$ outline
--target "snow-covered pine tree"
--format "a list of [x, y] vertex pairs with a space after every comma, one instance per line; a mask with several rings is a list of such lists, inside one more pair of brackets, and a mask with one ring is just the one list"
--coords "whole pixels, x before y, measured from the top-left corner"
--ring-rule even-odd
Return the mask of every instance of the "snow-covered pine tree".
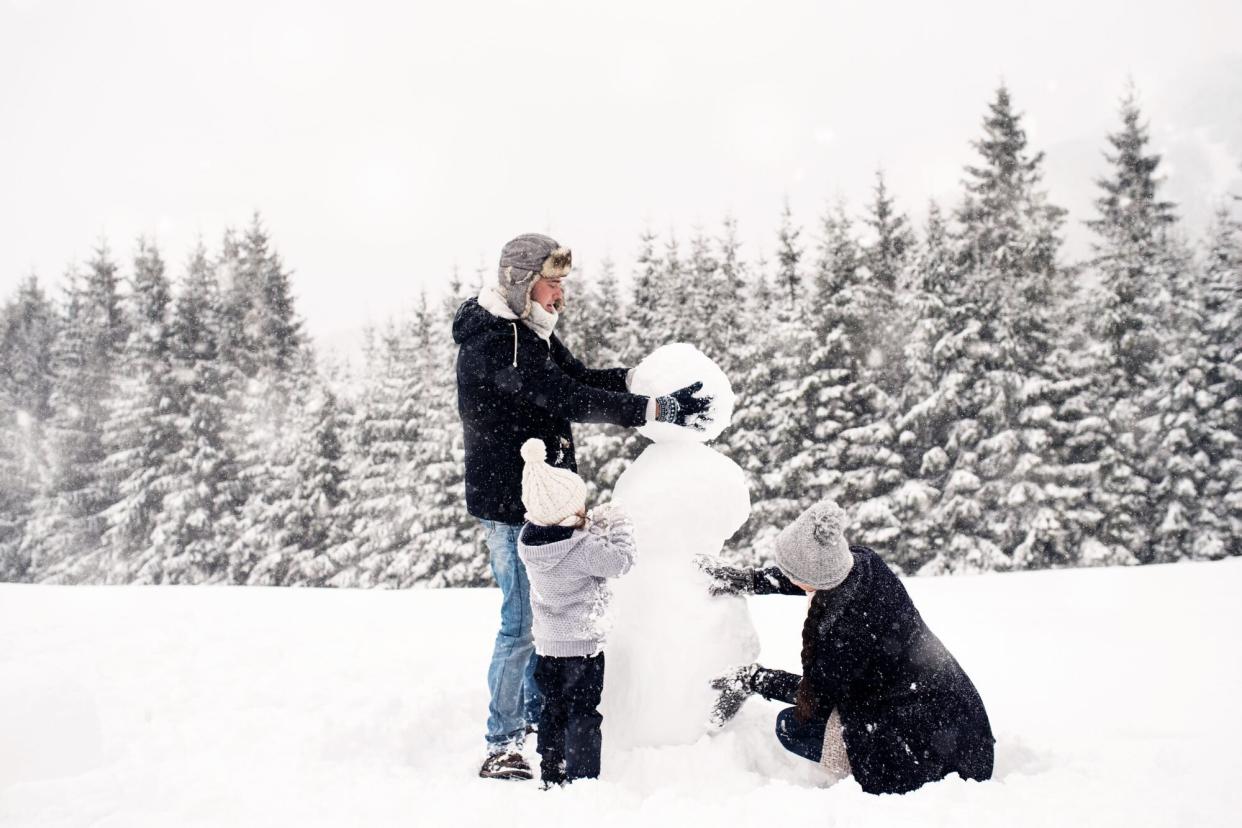
[[355, 511], [353, 540], [335, 553], [341, 568], [330, 580], [328, 585], [342, 587], [396, 586], [400, 579], [392, 567], [394, 556], [411, 545], [418, 513], [408, 473], [413, 461], [418, 425], [423, 415], [424, 389], [414, 350], [415, 334], [409, 329], [417, 323], [411, 319], [401, 320], [390, 319], [382, 330], [376, 363], [367, 367], [368, 382], [358, 403], [346, 491]]
[[304, 343], [301, 322], [296, 317], [289, 276], [257, 211], [243, 234], [230, 230], [225, 233], [220, 263], [224, 278], [222, 322], [225, 329], [220, 354], [249, 379], [266, 369], [278, 376], [288, 376], [300, 359], [299, 352]]
[[931, 523], [944, 541], [935, 550], [935, 555], [918, 570], [922, 575], [1006, 569], [1009, 561], [994, 539], [995, 535], [987, 521], [989, 505], [981, 493], [982, 483], [979, 473], [981, 438], [994, 421], [985, 419], [990, 389], [978, 379], [988, 367], [985, 359], [990, 350], [981, 338], [982, 326], [973, 307], [969, 306], [958, 311], [965, 322], [959, 327], [952, 326], [934, 347], [933, 359], [940, 364], [943, 384], [935, 399], [943, 405], [944, 445], [925, 452], [921, 469], [922, 477], [943, 478], [940, 500], [933, 507]]
[[882, 363], [879, 367], [879, 384], [890, 396], [905, 384], [904, 363], [900, 356], [900, 342], [905, 337], [890, 335], [901, 331], [901, 320], [895, 312], [897, 291], [916, 241], [907, 217], [896, 210], [895, 201], [889, 193], [882, 170], [877, 170], [873, 198], [864, 221], [871, 228], [872, 240], [862, 251], [862, 261], [868, 272], [876, 307], [872, 309], [873, 317], [872, 323], [877, 329], [871, 344]]
[[787, 201], [783, 206], [777, 235], [778, 255], [774, 276], [777, 285], [774, 297], [770, 294], [762, 260], [756, 267], [755, 291], [738, 296], [744, 309], [743, 344], [734, 363], [742, 369], [733, 377], [737, 399], [729, 443], [732, 457], [748, 476], [752, 500], [751, 518], [738, 537], [736, 554], [763, 560], [770, 554], [770, 540], [810, 502], [815, 471], [809, 454], [814, 408], [804, 361], [812, 346], [808, 299], [803, 288], [801, 230], [795, 226]]
[[348, 424], [334, 394], [309, 366], [297, 372], [299, 380], [295, 388], [294, 441], [285, 476], [276, 492], [264, 499], [252, 498], [245, 508], [252, 509], [256, 503], [264, 503], [266, 508], [253, 523], [266, 527], [267, 537], [256, 537], [253, 542], [262, 555], [249, 574], [247, 583], [286, 586], [324, 586], [338, 569], [332, 552], [350, 539], [349, 512], [346, 502], [345, 469], [342, 436]]
[[[1064, 524], [1035, 525], [1015, 554], [1018, 565], [1125, 565], [1137, 562], [1132, 553], [1124, 547], [1106, 545], [1100, 541], [1100, 529], [1108, 500], [1100, 486], [1112, 448], [1113, 430], [1105, 409], [1101, 407], [1102, 347], [1088, 329], [1088, 318], [1076, 319], [1080, 314], [1067, 312], [1066, 318], [1071, 330], [1067, 347], [1057, 353], [1059, 375], [1063, 377], [1054, 390], [1057, 397], [1052, 400], [1061, 428], [1054, 432], [1056, 439], [1045, 451], [1061, 465], [1066, 484], [1060, 495]], [[1039, 552], [1039, 546], [1028, 542], [1042, 537], [1051, 555], [1041, 551], [1037, 559], [1030, 552]], [[1081, 289], [1082, 304], [1086, 306], [1088, 291]]]
[[682, 309], [682, 340], [693, 344], [714, 360], [719, 361], [724, 341], [719, 336], [716, 301], [718, 297], [716, 287], [719, 264], [711, 252], [711, 242], [701, 229], [696, 229], [690, 240], [690, 256], [684, 269], [683, 281], [685, 286]]
[[253, 355], [259, 349], [248, 321], [253, 315], [253, 308], [259, 292], [254, 275], [246, 265], [242, 248], [242, 238], [235, 228], [229, 227], [223, 232], [220, 251], [215, 263], [220, 287], [213, 293], [217, 307], [214, 313], [219, 331], [216, 346], [220, 359], [229, 364], [240, 375], [250, 377], [256, 370]]
[[177, 383], [173, 403], [181, 440], [179, 450], [166, 458], [167, 468], [158, 475], [169, 481], [155, 526], [151, 532], [152, 544], [132, 560], [133, 579], [145, 583], [190, 583], [229, 581], [227, 549], [236, 535], [237, 515], [243, 502], [236, 464], [226, 434], [227, 396], [232, 366], [220, 358], [220, 306], [216, 273], [201, 241], [190, 256], [184, 281], [174, 303], [172, 335], [172, 362]]
[[859, 368], [865, 364], [870, 341], [865, 323], [868, 298], [862, 290], [863, 253], [843, 201], [837, 200], [822, 216], [814, 281], [814, 305], [809, 315], [814, 342], [805, 368], [812, 387], [809, 391], [814, 410], [810, 464], [815, 468], [814, 498], [846, 499], [841, 470], [837, 467], [840, 435], [845, 430], [861, 425], [869, 412], [859, 407]]
[[[968, 263], [980, 282], [992, 321], [982, 329], [998, 346], [999, 363], [990, 374], [997, 417], [995, 430], [981, 442], [982, 493], [1000, 520], [993, 524], [993, 538], [1010, 555], [1019, 544], [1063, 551], [1065, 547], [1050, 536], [1063, 534], [1054, 499], [1045, 505], [1062, 472], [1053, 459], [1041, 459], [1058, 427], [1048, 395], [1061, 379], [1051, 369], [1063, 362], [1055, 357], [1070, 283], [1058, 260], [1065, 210], [1050, 203], [1041, 188], [1043, 152], [1027, 155], [1027, 143], [1020, 116], [1011, 110], [1006, 90], [1001, 87], [986, 125], [987, 137], [977, 145], [987, 165], [972, 169], [972, 180], [968, 183], [966, 248]], [[1031, 529], [1056, 525], [1041, 538], [1031, 538]], [[1039, 556], [1028, 556], [1029, 565], [1038, 565]]]
[[1169, 291], [1164, 326], [1169, 333], [1155, 388], [1153, 450], [1149, 451], [1145, 477], [1152, 481], [1154, 499], [1152, 558], [1156, 563], [1184, 559], [1210, 559], [1224, 556], [1230, 540], [1224, 502], [1209, 493], [1217, 474], [1212, 461], [1214, 431], [1205, 416], [1213, 407], [1208, 378], [1212, 368], [1209, 353], [1205, 274], [1186, 244], [1173, 232], [1165, 242], [1164, 269], [1167, 275]]
[[[984, 121], [984, 138], [971, 143], [983, 158], [980, 166], [967, 165], [966, 195], [956, 214], [961, 230], [959, 238], [959, 265], [969, 273], [990, 272], [999, 278], [981, 286], [993, 292], [1039, 293], [1045, 286], [1040, 284], [1026, 285], [1028, 275], [1050, 278], [1057, 268], [1056, 258], [1060, 247], [1059, 229], [1066, 210], [1050, 204], [1039, 186], [1042, 178], [1043, 151], [1028, 154], [1026, 133], [1021, 124], [1021, 114], [1014, 112], [1007, 88], [1002, 83]], [[999, 307], [1015, 314], [1018, 308]], [[1005, 284], [1020, 279], [1020, 285]]]
[[1093, 379], [1090, 372], [1082, 370], [1082, 335], [1072, 325], [1079, 269], [1063, 267], [1057, 261], [1064, 210], [1048, 205], [1045, 195], [1032, 188], [1028, 193], [1024, 226], [1030, 251], [1026, 271], [1019, 276], [1005, 306], [1014, 309], [1003, 318], [1013, 347], [1007, 350], [1015, 382], [1010, 404], [1015, 443], [1006, 435], [997, 441], [1002, 459], [993, 469], [1009, 465], [1011, 451], [1017, 458], [996, 490], [1003, 492], [1007, 530], [1003, 546], [1017, 567], [1037, 568], [1076, 565], [1087, 541], [1095, 531], [1102, 516], [1088, 498], [1096, 469], [1080, 462], [1081, 440], [1071, 449], [1069, 443], [1083, 432], [1082, 413], [1066, 403], [1090, 389]]
[[1016, 532], [1023, 535], [1012, 555], [1015, 567], [1040, 568], [1078, 565], [1082, 563], [1127, 563], [1128, 558], [1116, 556], [1093, 539], [1104, 516], [1092, 495], [1100, 468], [1096, 461], [1109, 431], [1108, 425], [1091, 407], [1091, 399], [1095, 392], [1092, 351], [1079, 335], [1057, 347], [1048, 357], [1043, 375], [1038, 375], [1020, 390], [1018, 421], [1025, 451], [1017, 470], [1024, 479], [1010, 490], [1008, 504]]
[[743, 307], [747, 312], [741, 315], [734, 360], [738, 370], [730, 377], [736, 397], [733, 421], [727, 432], [731, 457], [745, 473], [752, 504], [750, 517], [724, 550], [725, 556], [739, 563], [756, 563], [764, 560], [772, 540], [781, 527], [772, 525], [774, 514], [780, 507], [769, 488], [771, 484], [780, 482], [767, 475], [780, 471], [773, 465], [777, 446], [771, 435], [772, 420], [770, 397], [780, 378], [776, 357], [779, 344], [775, 333], [772, 309], [780, 300], [773, 292], [768, 275], [769, 264], [761, 252], [749, 270], [751, 294], [742, 296]]
[[[605, 311], [604, 284], [611, 281], [610, 289], [614, 294], [611, 298], [615, 301], [617, 288], [613, 263], [608, 258], [601, 262], [598, 275], [586, 270], [575, 272], [571, 285], [567, 285], [566, 311], [558, 322], [556, 334], [578, 358], [591, 367], [603, 364], [601, 351], [609, 332], [616, 324], [616, 305]], [[564, 325], [569, 320], [572, 326]]]
[[761, 425], [769, 446], [766, 466], [762, 473], [763, 502], [757, 514], [759, 524], [779, 529], [791, 522], [812, 502], [814, 479], [817, 471], [809, 452], [814, 428], [815, 399], [805, 360], [814, 342], [811, 321], [811, 302], [805, 291], [801, 262], [805, 251], [800, 244], [801, 228], [794, 225], [787, 200], [782, 212], [778, 236], [775, 282], [781, 298], [769, 312], [759, 314], [768, 321], [769, 329], [756, 334], [771, 337], [769, 386], [761, 387], [755, 374], [748, 378], [748, 389], [752, 395], [752, 403], [767, 407], [766, 421]]
[[901, 361], [894, 345], [903, 339], [895, 299], [896, 281], [912, 242], [906, 216], [897, 214], [880, 173], [866, 220], [875, 235], [866, 246], [854, 242], [852, 226], [840, 202], [824, 219], [821, 258], [816, 280], [818, 304], [816, 318], [819, 350], [814, 361], [818, 377], [817, 405], [823, 412], [815, 424], [817, 445], [811, 448], [821, 485], [848, 510], [856, 539], [890, 556], [901, 529], [888, 504], [886, 495], [902, 483], [901, 463], [893, 421], [895, 402], [888, 388], [898, 386]]
[[777, 257], [777, 268], [775, 276], [775, 288], [782, 296], [786, 310], [792, 315], [796, 309], [804, 307], [806, 303], [802, 293], [801, 259], [803, 251], [799, 241], [801, 230], [794, 224], [789, 201], [787, 197], [783, 204], [778, 234]]
[[1132, 91], [1121, 103], [1122, 128], [1107, 137], [1114, 151], [1104, 153], [1111, 166], [1110, 175], [1096, 180], [1103, 193], [1096, 200], [1097, 217], [1086, 224], [1096, 233], [1093, 265], [1103, 281], [1103, 299], [1107, 302], [1096, 315], [1095, 334], [1108, 347], [1114, 398], [1137, 399], [1155, 383], [1155, 370], [1161, 350], [1159, 321], [1164, 317], [1167, 285], [1156, 267], [1164, 258], [1167, 232], [1176, 221], [1173, 203], [1158, 198], [1160, 179], [1155, 175], [1161, 156], [1146, 153], [1149, 135]]
[[180, 451], [182, 437], [174, 404], [177, 394], [177, 381], [173, 373], [172, 291], [163, 260], [156, 246], [139, 238], [128, 300], [132, 326], [121, 357], [116, 393], [110, 401], [103, 439], [107, 453], [102, 469], [118, 499], [104, 512], [106, 527], [93, 581], [124, 582], [132, 574], [131, 559], [151, 544], [151, 533], [168, 486], [169, 457]]
[[344, 482], [347, 472], [344, 462], [343, 434], [348, 427], [348, 412], [342, 410], [336, 395], [326, 385], [320, 384], [305, 413], [314, 420], [309, 429], [302, 430], [302, 440], [293, 465], [298, 482], [294, 505], [296, 510], [287, 523], [300, 540], [300, 548], [295, 552], [286, 577], [288, 583], [309, 586], [324, 586], [337, 570], [333, 551], [348, 542], [351, 536], [350, 514]]
[[305, 392], [308, 387], [305, 372], [315, 370], [293, 304], [288, 275], [257, 212], [236, 246], [236, 264], [223, 315], [230, 322], [228, 346], [223, 353], [241, 381], [232, 386], [230, 404], [230, 438], [247, 504], [240, 519], [238, 537], [229, 552], [230, 576], [235, 583], [245, 583], [273, 535], [273, 521], [281, 523], [279, 501], [291, 495], [290, 473], [298, 437], [297, 412], [289, 405], [299, 390]]
[[666, 288], [661, 279], [662, 263], [655, 251], [655, 244], [658, 238], [648, 227], [640, 235], [640, 248], [636, 259], [634, 276], [631, 281], [631, 295], [627, 305], [629, 309], [625, 326], [627, 330], [621, 356], [625, 363], [632, 366], [661, 344], [669, 340], [670, 332], [661, 329], [667, 321], [664, 317], [662, 293]]
[[0, 581], [26, 581], [34, 577], [28, 556], [19, 553], [25, 527], [30, 518], [33, 501], [48, 471], [47, 459], [43, 452], [44, 431], [51, 416], [50, 399], [54, 383], [53, 355], [59, 324], [56, 307], [47, 297], [35, 276], [31, 275], [20, 284], [16, 296], [9, 300], [0, 314], [0, 374], [5, 380], [0, 386]]
[[1226, 554], [1242, 555], [1242, 223], [1224, 205], [1215, 214], [1207, 245], [1203, 291], [1205, 328], [1206, 396], [1201, 413], [1206, 439], [1204, 446], [1213, 472], [1202, 494], [1215, 505], [1214, 511], [1227, 542]]
[[360, 500], [361, 488], [355, 476], [365, 468], [367, 452], [363, 444], [363, 426], [366, 422], [366, 408], [379, 384], [382, 367], [385, 363], [384, 336], [371, 321], [362, 330], [361, 362], [356, 375], [350, 376], [343, 386], [338, 378], [332, 380], [331, 387], [336, 390], [343, 424], [340, 433], [342, 437], [343, 464], [346, 471], [342, 485], [344, 493], [341, 510], [341, 522], [349, 528], [349, 534], [342, 542], [324, 553], [331, 558], [333, 572], [323, 586], [348, 585], [348, 577], [338, 581], [338, 574], [355, 566], [361, 559], [357, 537], [363, 514], [362, 504]]
[[1132, 89], [1121, 102], [1121, 128], [1107, 137], [1113, 151], [1104, 153], [1110, 165], [1109, 175], [1096, 180], [1102, 192], [1095, 202], [1098, 217], [1086, 223], [1095, 232], [1092, 266], [1098, 286], [1092, 296], [1092, 334], [1099, 344], [1096, 374], [1098, 394], [1094, 407], [1106, 420], [1109, 433], [1098, 455], [1098, 480], [1091, 495], [1103, 516], [1094, 538], [1111, 559], [1155, 560], [1153, 515], [1156, 506], [1150, 453], [1158, 442], [1155, 407], [1164, 353], [1168, 353], [1169, 233], [1176, 221], [1173, 204], [1159, 198], [1159, 155], [1147, 153], [1149, 136]]
[[888, 496], [890, 513], [902, 530], [891, 547], [890, 560], [905, 572], [917, 572], [948, 544], [948, 532], [936, 522], [934, 509], [944, 489], [948, 470], [948, 458], [944, 448], [948, 441], [947, 427], [955, 410], [951, 396], [954, 388], [944, 381], [946, 366], [939, 344], [952, 334], [951, 322], [957, 300], [956, 275], [947, 227], [940, 206], [934, 200], [929, 206], [922, 239], [918, 241], [899, 280], [898, 308], [904, 333], [901, 357], [905, 365], [906, 379], [895, 398], [897, 439], [904, 481]]
[[871, 280], [891, 293], [896, 291], [916, 242], [914, 234], [905, 215], [897, 212], [894, 199], [890, 196], [882, 169], [877, 171], [873, 197], [865, 222], [872, 230], [873, 240], [862, 252], [862, 259], [870, 272]]
[[[727, 375], [733, 377], [738, 366], [737, 355], [741, 349], [743, 335], [743, 324], [749, 303], [746, 299], [747, 265], [741, 255], [741, 243], [738, 238], [736, 218], [727, 215], [722, 223], [722, 233], [716, 240], [718, 253], [716, 259], [718, 264], [712, 284], [712, 296], [709, 304], [712, 309], [712, 323], [706, 341], [719, 351], [718, 363]], [[727, 445], [729, 431], [723, 437]]]
[[434, 344], [433, 321], [424, 291], [401, 327], [402, 346], [410, 361], [404, 400], [399, 415], [403, 422], [403, 434], [406, 441], [404, 462], [389, 469], [394, 484], [402, 491], [397, 519], [404, 529], [391, 538], [392, 542], [373, 558], [378, 585], [393, 588], [407, 587], [418, 581], [435, 577], [447, 562], [440, 554], [430, 555], [426, 544], [429, 526], [436, 519], [434, 503], [425, 499], [429, 495], [426, 470], [436, 448], [430, 444], [433, 439], [443, 442], [449, 437], [439, 428], [432, 436], [432, 419], [438, 419], [434, 385], [435, 376], [428, 361], [428, 349]]
[[0, 315], [0, 371], [6, 380], [0, 387], [0, 409], [9, 415], [20, 411], [37, 423], [45, 422], [51, 415], [50, 399], [54, 385], [53, 364], [53, 345], [57, 337], [59, 322], [55, 305], [47, 296], [36, 276], [32, 275], [20, 282], [15, 296], [7, 301]]
[[689, 299], [689, 275], [682, 261], [680, 245], [674, 228], [670, 228], [664, 249], [664, 255], [661, 262], [659, 289], [647, 300], [655, 304], [658, 312], [659, 326], [652, 334], [660, 341], [651, 345], [647, 352], [662, 344], [686, 340], [690, 322], [685, 310]]
[[105, 242], [99, 244], [83, 275], [68, 275], [65, 314], [53, 364], [56, 378], [51, 397], [53, 413], [47, 432], [47, 449], [51, 462], [48, 484], [34, 503], [34, 516], [28, 526], [23, 546], [41, 580], [60, 583], [73, 582], [83, 574], [75, 570], [81, 555], [99, 546], [103, 525], [101, 514], [114, 497], [100, 471], [104, 453], [102, 428], [108, 400], [113, 393], [117, 364], [129, 329], [120, 300], [118, 269]]
[[437, 312], [429, 307], [425, 295], [421, 298], [415, 317], [416, 356], [427, 390], [409, 475], [418, 512], [417, 526], [412, 538], [409, 569], [400, 573], [401, 585], [466, 587], [483, 586], [490, 583], [489, 555], [482, 540], [478, 522], [466, 513], [464, 507], [464, 445], [461, 425], [456, 406], [456, 391], [451, 372], [453, 347], [448, 322], [460, 299], [451, 292]]
[[[696, 280], [696, 291], [700, 291], [698, 313], [700, 317], [699, 330], [695, 344], [716, 362], [729, 379], [736, 393], [740, 387], [742, 366], [738, 358], [748, 332], [742, 328], [747, 315], [757, 310], [750, 307], [751, 299], [742, 299], [745, 291], [746, 264], [741, 257], [736, 220], [727, 215], [723, 220], [721, 233], [713, 239], [705, 239], [702, 233], [696, 234], [694, 261], [699, 262], [694, 269], [701, 275]], [[713, 445], [726, 456], [733, 458], [733, 439], [736, 429], [736, 424], [724, 431]]]
[[611, 258], [605, 257], [601, 262], [599, 270], [594, 280], [595, 289], [598, 305], [597, 325], [598, 329], [594, 335], [593, 367], [621, 366], [624, 362], [621, 351], [622, 343], [619, 334], [621, 320], [625, 318], [628, 310], [621, 292], [614, 263]]
[[1030, 404], [1023, 393], [1047, 355], [1052, 332], [1047, 324], [1055, 310], [1040, 305], [1065, 287], [1054, 283], [1060, 275], [1056, 259], [1064, 210], [1049, 204], [1040, 187], [1043, 152], [1029, 153], [1020, 115], [1013, 111], [1007, 88], [1000, 86], [983, 122], [984, 138], [973, 143], [982, 163], [966, 167], [965, 196], [957, 212], [955, 299], [950, 305], [949, 332], [935, 348], [943, 356], [943, 380], [953, 391], [947, 395], [945, 459], [945, 485], [935, 518], [948, 542], [923, 569], [928, 572], [1004, 569], [1011, 564], [1009, 554], [1023, 538], [1017, 492], [1028, 494], [1033, 490], [1031, 445], [1038, 444], [1040, 436], [1026, 433], [1019, 413]]

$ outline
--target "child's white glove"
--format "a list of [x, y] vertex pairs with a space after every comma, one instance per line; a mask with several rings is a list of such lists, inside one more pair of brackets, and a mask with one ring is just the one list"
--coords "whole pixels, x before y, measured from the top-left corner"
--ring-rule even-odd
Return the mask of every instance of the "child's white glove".
[[608, 502], [597, 506], [589, 512], [590, 521], [606, 525], [614, 524], [628, 519], [624, 512], [615, 504]]

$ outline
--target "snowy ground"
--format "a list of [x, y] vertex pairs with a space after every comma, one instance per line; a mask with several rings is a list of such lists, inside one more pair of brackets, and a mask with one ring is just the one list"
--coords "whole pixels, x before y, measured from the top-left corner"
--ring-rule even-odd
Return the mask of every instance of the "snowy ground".
[[[605, 729], [604, 779], [544, 793], [533, 784], [478, 780], [486, 699], [484, 676], [500, 598], [496, 590], [367, 592], [188, 587], [57, 587], [0, 585], [0, 825], [58, 826], [321, 825], [911, 825], [1235, 825], [1242, 806], [1238, 745], [1242, 737], [1242, 559], [1220, 563], [908, 580], [917, 605], [980, 687], [998, 737], [996, 779], [979, 785], [953, 778], [902, 797], [864, 795], [852, 781], [823, 790], [811, 764], [784, 756], [770, 732], [777, 705], [753, 699], [728, 730], [685, 747], [610, 751]], [[768, 665], [795, 668], [804, 600], [767, 596], [751, 600]]]

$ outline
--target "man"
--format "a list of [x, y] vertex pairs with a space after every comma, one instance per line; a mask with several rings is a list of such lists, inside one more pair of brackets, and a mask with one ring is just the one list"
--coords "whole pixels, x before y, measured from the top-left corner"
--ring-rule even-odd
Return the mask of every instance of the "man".
[[533, 774], [520, 752], [528, 728], [537, 724], [542, 704], [534, 679], [535, 662], [527, 575], [517, 552], [517, 540], [525, 517], [521, 501], [522, 443], [533, 436], [544, 443], [549, 463], [577, 471], [570, 422], [604, 422], [635, 427], [654, 419], [700, 430], [709, 419], [710, 397], [695, 397], [700, 382], [656, 398], [628, 393], [626, 368], [587, 370], [553, 333], [565, 300], [562, 284], [572, 265], [572, 252], [545, 235], [525, 234], [507, 243], [502, 250], [496, 283], [461, 305], [454, 320], [453, 337], [459, 348], [457, 363], [458, 400], [465, 445], [465, 483], [467, 510], [483, 524], [493, 574], [502, 592], [501, 623], [487, 677], [491, 696], [487, 729], [488, 756], [479, 773], [485, 778], [530, 779]]

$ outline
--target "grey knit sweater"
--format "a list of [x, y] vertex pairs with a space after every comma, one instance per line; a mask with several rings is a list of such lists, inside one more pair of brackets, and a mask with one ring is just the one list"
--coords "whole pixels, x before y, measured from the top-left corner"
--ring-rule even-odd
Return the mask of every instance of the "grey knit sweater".
[[607, 633], [607, 609], [610, 593], [606, 580], [626, 573], [634, 563], [635, 549], [631, 522], [617, 510], [609, 510], [591, 521], [586, 530], [543, 527], [527, 523], [519, 538], [518, 551], [529, 576], [535, 647], [539, 655], [557, 657], [592, 656], [602, 651]]

